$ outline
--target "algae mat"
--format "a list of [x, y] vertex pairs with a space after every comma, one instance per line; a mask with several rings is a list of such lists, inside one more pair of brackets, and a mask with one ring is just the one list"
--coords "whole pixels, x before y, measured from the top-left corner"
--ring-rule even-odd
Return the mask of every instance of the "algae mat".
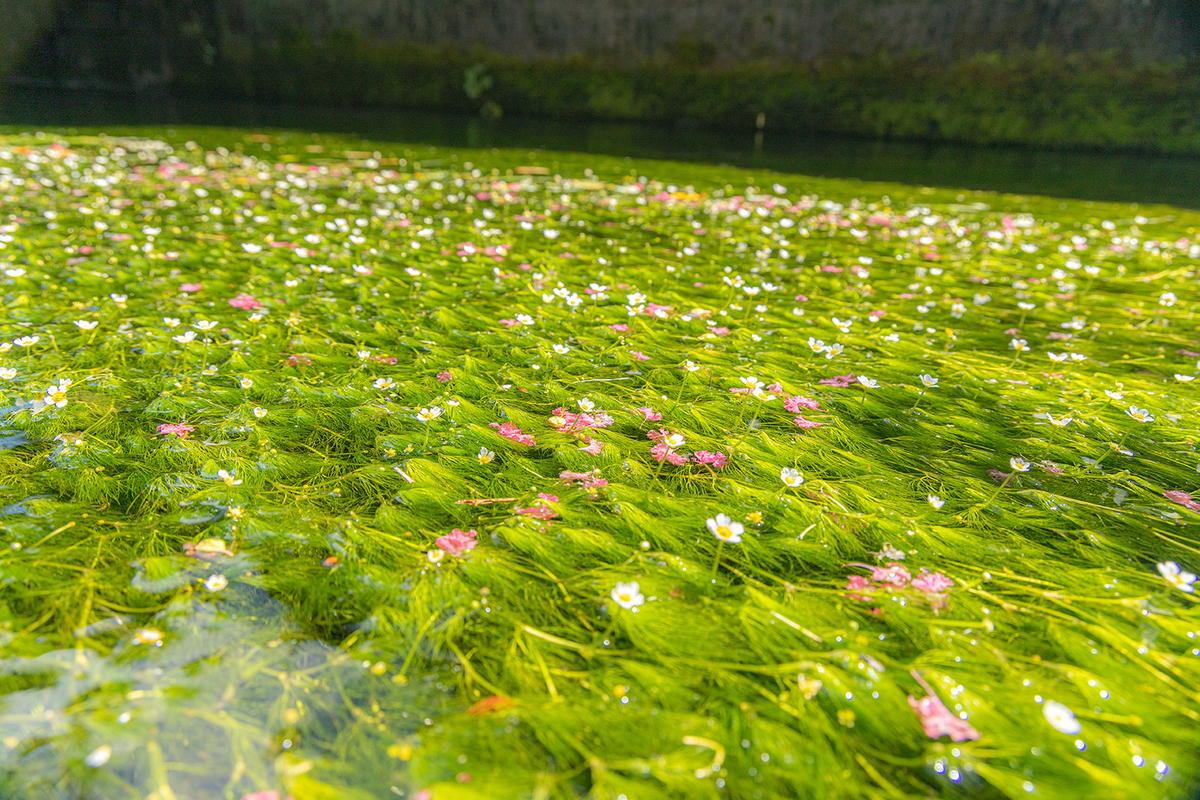
[[868, 184], [578, 155], [500, 151], [446, 153], [305, 135], [211, 130], [8, 133], [0, 140], [0, 263], [6, 312], [0, 322], [0, 795], [25, 798], [419, 798], [616, 798], [1187, 797], [1198, 783], [1197, 525], [1200, 213]]

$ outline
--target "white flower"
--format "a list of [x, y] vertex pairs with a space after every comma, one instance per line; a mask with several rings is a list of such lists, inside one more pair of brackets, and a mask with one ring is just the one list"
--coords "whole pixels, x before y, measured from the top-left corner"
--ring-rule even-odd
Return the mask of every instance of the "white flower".
[[675, 432], [664, 437], [662, 441], [666, 443], [671, 450], [675, 449], [682, 446], [686, 443], [686, 438], [681, 434]]
[[484, 465], [491, 463], [495, 456], [494, 451], [490, 451], [485, 447], [481, 447], [479, 452], [476, 457], [479, 464]]
[[421, 421], [428, 423], [440, 417], [444, 410], [438, 406], [432, 406], [427, 408], [422, 408], [418, 411], [417, 418]]
[[98, 325], [98, 321], [75, 320], [74, 324], [82, 330], [90, 330], [95, 329]]
[[1197, 577], [1194, 573], [1183, 571], [1175, 561], [1161, 562], [1157, 566], [1160, 573], [1169, 584], [1187, 593], [1193, 593]]
[[1061, 733], [1068, 735], [1078, 734], [1082, 728], [1081, 723], [1076, 719], [1073, 711], [1065, 705], [1053, 700], [1046, 700], [1043, 709], [1043, 714], [1051, 726]]
[[164, 317], [162, 319], [164, 324], [169, 328], [173, 328], [177, 327], [180, 323], [180, 319], [176, 318]]
[[26, 336], [20, 337], [14, 340], [14, 344], [23, 347], [30, 347], [39, 341], [39, 337], [35, 335], [31, 336]]
[[46, 396], [43, 402], [48, 406], [54, 406], [60, 408], [64, 407], [68, 402], [66, 394], [70, 381], [62, 381], [57, 384], [51, 384], [46, 390]]
[[0, 368], [0, 379], [9, 380], [15, 377], [17, 373], [15, 368]]
[[1119, 391], [1105, 390], [1105, 394], [1111, 399], [1119, 401], [1124, 398], [1124, 394]]
[[855, 380], [866, 388], [878, 388], [878, 382], [874, 379], [859, 374]]
[[127, 298], [127, 295], [121, 294], [111, 293], [109, 296], [112, 301], [119, 304], [126, 302]]
[[819, 353], [824, 352], [826, 346], [823, 341], [810, 336], [808, 340], [808, 344], [814, 353]]
[[945, 505], [945, 501], [937, 495], [934, 494], [930, 494], [926, 497], [929, 503], [934, 509], [941, 509]]
[[199, 320], [191, 324], [195, 329], [201, 331], [207, 331], [216, 327], [219, 322], [206, 320]]
[[261, 407], [255, 406], [252, 412], [256, 418], [263, 418], [269, 414], [267, 410]]
[[107, 745], [103, 745], [90, 752], [84, 759], [85, 765], [92, 768], [98, 768], [104, 765], [110, 760], [112, 753], [112, 748]]
[[1018, 352], [1023, 352], [1029, 349], [1027, 340], [1014, 338], [1010, 340], [1009, 348]]
[[1135, 405], [1131, 405], [1125, 412], [1134, 419], [1140, 422], [1145, 423], [1153, 422], [1156, 418], [1151, 415], [1147, 409], [1140, 409]]
[[223, 481], [226, 485], [231, 486], [241, 485], [242, 481], [240, 478], [235, 478], [229, 471], [220, 468], [217, 472], [217, 477]]
[[1020, 457], [1014, 457], [1010, 458], [1010, 467], [1017, 472], [1029, 472], [1032, 463]]
[[1052, 362], [1059, 363], [1066, 361], [1069, 357], [1068, 353], [1060, 353], [1048, 352], [1047, 355]]
[[373, 386], [377, 389], [384, 390], [390, 389], [395, 385], [393, 380], [390, 378], [382, 377], [377, 379], [373, 382]]
[[790, 487], [795, 487], [800, 485], [805, 481], [802, 475], [797, 469], [785, 467], [781, 469], [780, 476], [781, 481], [786, 485]]
[[684, 369], [690, 372], [695, 372], [701, 369], [700, 365], [696, 364], [689, 360], [684, 363]]
[[204, 588], [210, 592], [216, 592], [225, 588], [228, 584], [228, 580], [224, 575], [218, 574], [212, 574], [204, 582]]
[[1184, 382], [1190, 382], [1196, 379], [1193, 376], [1177, 373], [1174, 376], [1177, 381]]
[[182, 344], [190, 343], [196, 339], [196, 335], [194, 331], [186, 331], [185, 333], [171, 337], [173, 340]]
[[590, 412], [596, 409], [595, 403], [586, 397], [578, 401], [579, 408], [584, 412]]
[[939, 382], [939, 378], [926, 374], [922, 374], [918, 377], [924, 385], [931, 388], [936, 387]]
[[1048, 413], [1047, 412], [1046, 418], [1050, 423], [1058, 427], [1065, 427], [1073, 421], [1073, 417], [1067, 416], [1057, 419]]
[[428, 561], [432, 564], [436, 564], [443, 560], [446, 555], [444, 551], [439, 548], [435, 548], [428, 551], [426, 555]]
[[707, 519], [707, 526], [711, 533], [719, 540], [723, 542], [740, 543], [744, 528], [742, 524], [734, 521], [728, 515], [721, 513], [715, 517]]
[[132, 643], [136, 645], [147, 644], [160, 644], [163, 638], [163, 634], [156, 629], [150, 628], [143, 628], [136, 631], [132, 639]]
[[1160, 305], [1167, 307], [1171, 307], [1176, 303], [1177, 299], [1176, 295], [1172, 292], [1165, 292], [1160, 296], [1159, 301]]
[[552, 349], [556, 354], [564, 355], [569, 352], [569, 347], [563, 344], [553, 344]]
[[620, 607], [627, 609], [631, 609], [644, 604], [645, 599], [637, 582], [630, 582], [626, 583], [618, 582], [612, 590], [610, 595], [613, 601], [617, 603]]
[[238, 382], [241, 389], [248, 389], [252, 387], [253, 383], [252, 379], [245, 377], [241, 377]]

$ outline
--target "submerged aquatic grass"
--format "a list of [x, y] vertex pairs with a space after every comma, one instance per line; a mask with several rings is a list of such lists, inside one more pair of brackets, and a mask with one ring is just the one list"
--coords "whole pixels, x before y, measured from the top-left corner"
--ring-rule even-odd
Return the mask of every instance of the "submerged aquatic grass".
[[1200, 656], [1195, 598], [1199, 488], [1197, 213], [761, 175], [728, 169], [551, 154], [370, 151], [339, 139], [207, 130], [121, 136], [10, 134], [0, 140], [0, 253], [6, 310], [0, 332], [0, 532], [0, 795], [27, 798], [607, 798], [1185, 797], [1197, 787]]

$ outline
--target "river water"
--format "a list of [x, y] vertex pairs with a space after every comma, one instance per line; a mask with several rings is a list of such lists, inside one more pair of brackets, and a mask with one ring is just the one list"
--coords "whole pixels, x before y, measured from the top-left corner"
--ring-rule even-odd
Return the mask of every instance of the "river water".
[[484, 120], [465, 115], [430, 112], [272, 105], [183, 100], [162, 96], [9, 88], [0, 99], [0, 126], [90, 127], [146, 125], [210, 125], [246, 128], [281, 128], [360, 135], [371, 140], [419, 143], [448, 147], [507, 147], [600, 153], [609, 155], [680, 160], [770, 169], [797, 174], [1108, 201], [1158, 203], [1200, 209], [1200, 157], [979, 146], [938, 143], [872, 141], [765, 130], [761, 132], [699, 129], [685, 125], [670, 126], [521, 117]]

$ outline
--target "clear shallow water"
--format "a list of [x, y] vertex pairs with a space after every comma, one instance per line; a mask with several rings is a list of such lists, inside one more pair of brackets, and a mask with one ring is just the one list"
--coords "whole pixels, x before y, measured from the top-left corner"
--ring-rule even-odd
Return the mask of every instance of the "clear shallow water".
[[692, 127], [524, 118], [485, 121], [464, 115], [423, 112], [187, 101], [164, 97], [21, 89], [0, 96], [0, 124], [57, 126], [152, 125], [214, 125], [244, 128], [281, 128], [356, 134], [377, 141], [399, 141], [451, 147], [529, 148], [716, 163], [833, 178], [845, 178], [1105, 201], [1157, 203], [1200, 209], [1200, 157], [1036, 150], [1014, 147], [982, 147], [950, 144], [872, 141], [799, 135], [767, 130], [758, 138], [753, 132], [700, 130]]

